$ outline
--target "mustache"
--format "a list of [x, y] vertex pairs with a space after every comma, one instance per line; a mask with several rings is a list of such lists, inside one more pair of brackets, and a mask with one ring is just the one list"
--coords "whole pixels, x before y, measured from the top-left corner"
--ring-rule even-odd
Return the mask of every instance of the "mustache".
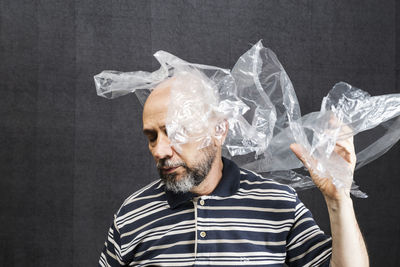
[[166, 159], [162, 159], [158, 161], [156, 165], [158, 169], [167, 168], [173, 168], [181, 166], [185, 167], [187, 165], [183, 162], [175, 162], [171, 160]]

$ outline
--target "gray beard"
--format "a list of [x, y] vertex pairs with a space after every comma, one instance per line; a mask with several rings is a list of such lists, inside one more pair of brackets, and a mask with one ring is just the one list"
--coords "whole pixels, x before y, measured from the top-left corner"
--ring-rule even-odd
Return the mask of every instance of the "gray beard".
[[[216, 156], [216, 151], [212, 147], [208, 147], [204, 149], [204, 156], [206, 157], [199, 161], [194, 167], [190, 168], [184, 163], [174, 164], [169, 163], [167, 159], [163, 159], [158, 162], [157, 166], [161, 180], [165, 183], [166, 189], [175, 193], [185, 193], [190, 191], [194, 187], [199, 185], [206, 177], [210, 171], [214, 160]], [[185, 171], [180, 178], [181, 179], [177, 179], [177, 173], [163, 174], [161, 167], [173, 167], [175, 166], [179, 166], [184, 167]]]

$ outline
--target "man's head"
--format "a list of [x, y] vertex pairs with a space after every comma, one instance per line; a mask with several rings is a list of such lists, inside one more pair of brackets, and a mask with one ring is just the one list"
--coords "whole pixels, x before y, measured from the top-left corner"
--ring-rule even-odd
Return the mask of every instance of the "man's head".
[[[176, 192], [186, 192], [199, 185], [203, 182], [209, 173], [216, 161], [221, 159], [221, 146], [226, 135], [227, 129], [225, 128], [220, 138], [212, 137], [210, 142], [204, 147], [200, 144], [205, 140], [190, 140], [189, 142], [179, 145], [179, 149], [175, 146], [171, 146], [171, 141], [167, 133], [167, 129], [166, 122], [169, 110], [171, 110], [171, 105], [176, 105], [172, 107], [177, 110], [177, 103], [171, 100], [171, 95], [176, 98], [176, 85], [184, 82], [190, 87], [189, 81], [178, 76], [169, 79], [163, 82], [154, 89], [148, 98], [144, 106], [143, 115], [143, 129], [144, 133], [148, 139], [149, 149], [155, 159], [161, 179], [165, 182], [167, 189]], [[209, 125], [211, 131], [215, 131], [215, 122], [210, 120]], [[206, 104], [207, 100], [201, 97], [196, 100], [205, 102], [200, 104]], [[191, 120], [196, 120], [195, 114]], [[186, 132], [190, 133], [190, 129]], [[178, 91], [178, 97], [180, 96]]]

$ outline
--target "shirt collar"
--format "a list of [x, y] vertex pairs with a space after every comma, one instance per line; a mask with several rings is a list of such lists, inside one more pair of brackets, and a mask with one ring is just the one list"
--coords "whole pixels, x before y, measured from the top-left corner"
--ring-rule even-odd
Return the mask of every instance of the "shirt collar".
[[[223, 169], [222, 178], [219, 183], [215, 189], [210, 195], [219, 196], [223, 197], [230, 196], [236, 193], [239, 188], [240, 182], [240, 171], [238, 167], [234, 162], [223, 157], [222, 159], [223, 163]], [[171, 191], [166, 190], [166, 195], [168, 203], [172, 209], [176, 208], [176, 207], [185, 202], [190, 201], [197, 195], [191, 192], [181, 193], [175, 193]]]

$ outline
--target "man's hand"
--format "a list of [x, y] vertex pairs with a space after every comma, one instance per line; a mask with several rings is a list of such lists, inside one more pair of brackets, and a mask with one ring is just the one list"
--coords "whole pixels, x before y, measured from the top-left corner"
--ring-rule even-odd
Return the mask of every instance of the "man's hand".
[[[304, 147], [298, 144], [291, 144], [290, 148], [294, 153], [302, 162], [308, 170], [313, 181], [325, 197], [331, 200], [341, 200], [345, 194], [345, 196], [349, 196], [350, 187], [353, 180], [347, 182], [347, 186], [342, 188], [338, 188], [334, 185], [331, 177], [320, 177], [315, 170], [318, 163], [316, 159], [309, 155], [309, 154]], [[349, 166], [336, 166], [339, 168], [350, 168], [353, 174], [356, 162], [356, 158], [355, 151], [353, 143], [353, 139], [351, 136], [350, 138], [337, 142], [333, 152], [342, 157]]]
[[[335, 186], [331, 177], [320, 177], [315, 170], [318, 163], [316, 159], [312, 158], [306, 150], [300, 144], [292, 144], [290, 147], [291, 149], [309, 171], [312, 179], [315, 184], [320, 190], [324, 196], [327, 204], [330, 219], [332, 238], [332, 254], [330, 266], [369, 266], [368, 253], [355, 216], [352, 201], [349, 195], [352, 179], [352, 174], [350, 180], [344, 180], [345, 186], [338, 188]], [[345, 160], [339, 160], [348, 166], [335, 166], [335, 168], [348, 168], [353, 174], [355, 169], [356, 159], [352, 136], [350, 138], [337, 142], [333, 152]], [[340, 179], [344, 177], [335, 177]]]
[[[329, 161], [329, 165], [333, 165], [335, 169], [340, 171], [336, 172], [336, 175], [341, 177], [322, 177], [317, 172], [318, 161], [309, 154], [304, 147], [298, 144], [292, 144], [290, 148], [308, 170], [313, 181], [322, 193], [327, 201], [339, 201], [345, 198], [349, 198], [350, 190], [353, 180], [353, 176], [356, 163], [356, 157], [351, 128], [339, 122], [335, 116], [331, 116], [329, 123], [330, 129], [334, 132], [340, 127], [340, 132], [338, 136], [348, 136], [348, 138], [337, 141]], [[333, 182], [333, 179], [339, 180], [341, 185], [338, 189]]]

